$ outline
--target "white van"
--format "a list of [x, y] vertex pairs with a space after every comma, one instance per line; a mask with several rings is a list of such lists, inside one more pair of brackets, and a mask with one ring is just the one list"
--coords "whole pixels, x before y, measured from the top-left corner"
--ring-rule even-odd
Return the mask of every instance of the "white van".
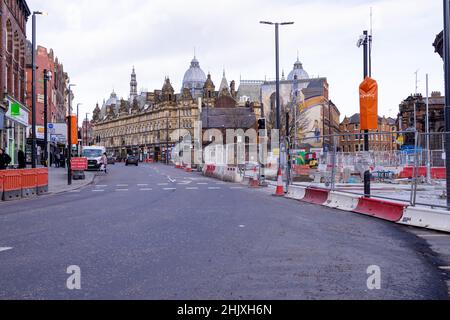
[[83, 157], [87, 158], [88, 162], [88, 170], [99, 170], [101, 166], [101, 161], [102, 155], [106, 152], [106, 148], [105, 147], [97, 146], [87, 146], [82, 148], [82, 157]]

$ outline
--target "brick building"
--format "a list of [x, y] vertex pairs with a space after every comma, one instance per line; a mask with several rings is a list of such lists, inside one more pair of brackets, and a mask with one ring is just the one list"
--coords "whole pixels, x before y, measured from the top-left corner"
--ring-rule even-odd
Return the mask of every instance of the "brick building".
[[25, 0], [5, 0], [0, 2], [0, 27], [1, 31], [0, 42], [0, 147], [5, 148], [7, 152], [12, 158], [13, 164], [17, 164], [17, 154], [18, 150], [25, 150], [26, 142], [26, 130], [29, 120], [29, 111], [26, 105], [26, 78], [25, 69], [26, 33], [26, 24], [31, 13], [29, 8]]
[[[52, 78], [48, 82], [47, 94], [48, 102], [48, 123], [64, 123], [67, 112], [68, 100], [67, 90], [68, 76], [64, 71], [63, 66], [55, 55], [51, 48], [49, 52], [44, 46], [37, 46], [36, 55], [36, 114], [37, 118], [36, 121], [37, 126], [44, 126], [44, 70], [49, 70], [52, 74]], [[32, 106], [32, 44], [28, 41], [26, 61], [27, 59], [27, 89], [29, 93], [27, 97], [27, 105]]]
[[93, 126], [91, 121], [85, 119], [82, 124], [81, 131], [82, 146], [83, 145], [92, 145], [95, 143], [93, 137]]
[[[342, 136], [340, 139], [339, 146], [340, 151], [345, 152], [359, 152], [364, 151], [364, 134], [360, 127], [360, 114], [358, 113], [349, 118], [347, 116], [340, 125], [340, 129]], [[396, 136], [395, 132], [397, 131], [396, 120], [392, 118], [380, 117], [378, 119], [378, 129], [376, 132], [390, 133], [392, 134], [372, 134], [376, 131], [371, 131], [369, 138], [369, 147], [371, 151], [388, 151], [397, 150]]]

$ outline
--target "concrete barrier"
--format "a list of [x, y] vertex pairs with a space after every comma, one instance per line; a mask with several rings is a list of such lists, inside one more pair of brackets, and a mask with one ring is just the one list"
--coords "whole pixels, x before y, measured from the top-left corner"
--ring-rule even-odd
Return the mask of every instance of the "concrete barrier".
[[393, 222], [398, 222], [402, 218], [406, 205], [373, 198], [361, 197], [358, 204], [357, 208], [353, 212], [371, 216], [379, 218], [385, 220]]
[[359, 203], [359, 200], [361, 196], [344, 193], [340, 192], [335, 192], [333, 191], [329, 193], [329, 196], [325, 204], [328, 207], [346, 211], [354, 211], [357, 207]]
[[400, 221], [396, 222], [399, 224], [430, 229], [433, 230], [441, 231], [450, 233], [450, 212], [443, 210], [431, 209], [424, 207], [407, 207], [404, 211], [404, 213]]
[[329, 191], [330, 190], [315, 188], [309, 188], [309, 186], [306, 190], [305, 197], [301, 200], [303, 201], [315, 204], [324, 205], [328, 199]]
[[305, 198], [306, 191], [306, 187], [299, 186], [295, 186], [291, 185], [292, 186], [289, 186], [288, 192], [285, 197], [288, 198], [298, 200], [303, 200], [304, 196]]

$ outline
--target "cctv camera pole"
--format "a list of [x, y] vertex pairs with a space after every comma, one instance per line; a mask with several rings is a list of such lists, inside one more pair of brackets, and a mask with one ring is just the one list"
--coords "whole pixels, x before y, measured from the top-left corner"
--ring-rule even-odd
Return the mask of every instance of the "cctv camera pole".
[[[369, 43], [368, 32], [366, 29], [363, 33], [364, 40], [363, 45], [363, 56], [364, 54], [363, 63], [363, 78], [366, 79], [369, 75], [368, 71], [369, 69], [369, 65], [368, 60], [369, 52], [368, 47]], [[368, 168], [368, 170], [364, 172], [364, 194], [366, 197], [370, 197], [371, 193], [371, 187], [370, 182], [371, 184], [370, 178], [371, 178], [370, 174], [370, 170]], [[370, 147], [369, 144], [369, 131], [365, 129], [364, 134], [364, 148], [365, 152], [369, 152]]]
[[449, 136], [450, 128], [450, 0], [444, 0], [444, 42], [444, 60], [445, 82], [445, 145], [446, 162], [447, 202], [447, 206], [450, 207], [450, 134]]

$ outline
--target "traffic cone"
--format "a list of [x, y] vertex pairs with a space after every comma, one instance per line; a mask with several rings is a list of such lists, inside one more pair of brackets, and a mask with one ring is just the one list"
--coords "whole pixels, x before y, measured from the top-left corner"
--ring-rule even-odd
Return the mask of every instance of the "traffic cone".
[[283, 197], [285, 196], [283, 184], [282, 172], [281, 168], [279, 168], [278, 173], [277, 187], [276, 192], [274, 195], [275, 196]]
[[192, 172], [192, 167], [190, 162], [189, 162], [186, 167], [185, 171], [188, 172]]
[[253, 170], [253, 177], [250, 178], [249, 186], [253, 188], [259, 187], [258, 175], [257, 174], [256, 165]]
[[176, 165], [176, 169], [180, 169], [181, 167], [179, 162], [177, 160]]

